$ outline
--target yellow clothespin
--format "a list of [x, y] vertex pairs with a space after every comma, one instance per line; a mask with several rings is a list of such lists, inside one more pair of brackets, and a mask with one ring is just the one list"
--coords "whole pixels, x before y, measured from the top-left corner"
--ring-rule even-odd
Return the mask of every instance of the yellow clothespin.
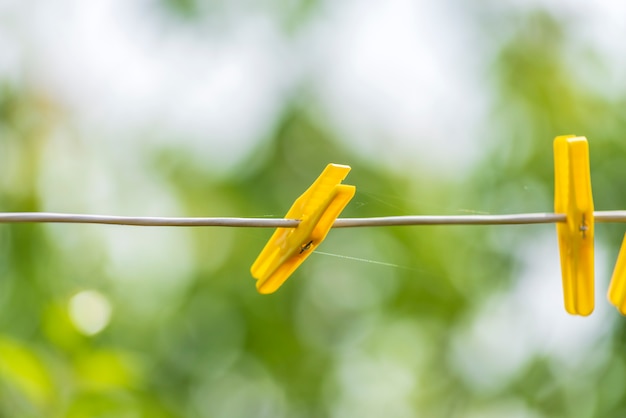
[[626, 315], [626, 235], [625, 235], [618, 257], [612, 277], [607, 295], [609, 302], [615, 306], [622, 315]]
[[301, 220], [297, 228], [278, 228], [272, 236], [252, 266], [251, 273], [257, 281], [256, 286], [259, 293], [268, 294], [277, 290], [295, 270], [317, 247], [327, 235], [335, 220], [355, 194], [355, 186], [339, 184], [347, 175], [351, 168], [345, 165], [329, 164], [311, 186], [298, 198], [284, 218]]
[[564, 223], [557, 223], [557, 231], [560, 254], [565, 306], [568, 313], [586, 316], [594, 310], [594, 233], [593, 200], [592, 196], [589, 163], [588, 143], [586, 137], [558, 136], [554, 141], [555, 173], [555, 212], [566, 214], [568, 220]]

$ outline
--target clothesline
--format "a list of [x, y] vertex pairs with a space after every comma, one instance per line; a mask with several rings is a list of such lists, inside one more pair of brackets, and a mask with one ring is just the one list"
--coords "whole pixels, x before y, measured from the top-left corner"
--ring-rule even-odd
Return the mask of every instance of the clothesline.
[[[70, 223], [148, 226], [181, 226], [261, 227], [278, 228], [270, 238], [250, 269], [260, 293], [267, 294], [275, 292], [310, 254], [314, 253], [331, 228], [423, 225], [500, 225], [555, 224], [559, 245], [565, 308], [569, 314], [588, 316], [595, 307], [594, 286], [594, 223], [626, 223], [626, 210], [608, 211], [594, 211], [592, 192], [587, 138], [570, 135], [556, 137], [554, 141], [555, 169], [555, 186], [554, 213], [483, 214], [430, 216], [426, 215], [359, 218], [337, 218], [355, 194], [356, 186], [341, 184], [350, 170], [349, 165], [329, 164], [314, 182], [293, 204], [284, 218], [184, 217], [139, 217], [33, 212], [0, 213], [0, 223]], [[626, 237], [620, 251], [609, 289], [608, 299], [622, 314], [626, 315]]]
[[[6, 212], [0, 214], [0, 223], [66, 223], [89, 224], [103, 224], [137, 226], [206, 227], [210, 226], [229, 227], [284, 228], [296, 228], [301, 221], [293, 219], [220, 217], [141, 217], [35, 212]], [[358, 218], [341, 218], [334, 220], [332, 228], [391, 226], [444, 225], [508, 225], [560, 223], [566, 221], [566, 215], [553, 213], [522, 213], [516, 214], [482, 215], [445, 215], [435, 216], [425, 215]], [[593, 212], [595, 222], [604, 223], [626, 223], [626, 209], [615, 211], [599, 211]]]

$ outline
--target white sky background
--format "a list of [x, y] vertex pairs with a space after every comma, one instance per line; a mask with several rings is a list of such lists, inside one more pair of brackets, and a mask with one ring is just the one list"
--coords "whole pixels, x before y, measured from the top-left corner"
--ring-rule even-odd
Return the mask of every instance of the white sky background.
[[[66, 145], [62, 149], [80, 152], [91, 163], [77, 180], [78, 161], [59, 164], [59, 148], [50, 143], [49, 178], [41, 182], [44, 194], [55, 211], [63, 207], [52, 184], [81, 185], [67, 198], [68, 212], [82, 208], [92, 212], [145, 214], [145, 202], [160, 193], [140, 173], [127, 184], [129, 195], [124, 203], [111, 198], [120, 179], [107, 178], [107, 163], [131, 174], [148, 139], [192, 151], [198, 161], [225, 177], [273, 128], [288, 98], [305, 82], [311, 82], [319, 114], [329, 122], [342, 141], [363, 156], [402, 173], [417, 165], [434, 176], [461, 176], [481, 152], [481, 134], [489, 130], [490, 91], [483, 74], [495, 51], [475, 46], [480, 32], [455, 1], [365, 0], [327, 1], [319, 14], [295, 38], [286, 37], [268, 9], [238, 6], [226, 13], [218, 31], [211, 27], [178, 28], [141, 8], [139, 0], [0, 0], [0, 77], [36, 87], [66, 108], [85, 141], [79, 151]], [[519, 250], [529, 267], [521, 273], [523, 284], [510, 295], [495, 295], [493, 303], [476, 314], [475, 323], [459, 333], [468, 344], [450, 357], [476, 384], [489, 373], [494, 380], [508, 378], [510, 370], [494, 359], [510, 339], [493, 340], [484, 330], [511, 336], [522, 348], [561, 356], [574, 350], [580, 357], [597, 347], [588, 342], [600, 338], [607, 329], [598, 324], [607, 318], [604, 307], [587, 326], [563, 313], [556, 251], [550, 254], [550, 267], [543, 264], [537, 251]], [[574, 39], [592, 47], [612, 65], [612, 78], [602, 86], [621, 86], [626, 80], [626, 29], [626, 3], [613, 1], [585, 2], [570, 0], [515, 1], [503, 5], [492, 0], [489, 8], [545, 8], [574, 22]], [[154, 284], [162, 274], [165, 289], [187, 283], [182, 279], [191, 269], [184, 232], [168, 232], [168, 240], [155, 240], [150, 233], [129, 235], [106, 231], [115, 276], [142, 275], [149, 271]], [[530, 310], [547, 304], [560, 310], [537, 311], [531, 319], [520, 317], [529, 294], [544, 295]], [[176, 202], [164, 196], [154, 207], [176, 213]], [[153, 260], [168, 253], [168, 270], [155, 272]], [[521, 349], [506, 360], [516, 368], [527, 360]], [[70, 253], [81, 246], [80, 240], [66, 245]], [[537, 277], [552, 277], [552, 283], [532, 281]], [[92, 191], [91, 195], [80, 199], [79, 189]], [[544, 247], [556, 249], [555, 238]], [[560, 335], [546, 335], [558, 327]], [[519, 324], [512, 331], [508, 324]]]
[[317, 18], [294, 39], [285, 37], [268, 11], [242, 8], [234, 16], [226, 14], [219, 34], [209, 28], [183, 29], [166, 24], [128, 0], [54, 1], [16, 2], [4, 8], [5, 31], [0, 32], [0, 45], [5, 44], [7, 53], [0, 62], [0, 71], [18, 78], [23, 76], [69, 108], [69, 112], [92, 131], [97, 127], [108, 138], [118, 138], [131, 153], [147, 128], [157, 126], [160, 140], [193, 150], [201, 161], [218, 171], [234, 167], [273, 126], [286, 96], [305, 80], [311, 80], [324, 114], [346, 142], [359, 152], [399, 171], [420, 161], [436, 171], [440, 161], [448, 162], [446, 170], [468, 162], [485, 102], [474, 73], [479, 55], [466, 53], [467, 23], [454, 14], [451, 4], [402, 0], [379, 2], [371, 0], [329, 2]]
[[[310, 79], [321, 111], [345, 142], [358, 152], [401, 173], [418, 164], [434, 175], [459, 175], [480, 153], [480, 135], [488, 130], [489, 88], [483, 74], [495, 51], [486, 48], [469, 13], [453, 1], [437, 2], [402, 0], [385, 1], [365, 0], [328, 1], [301, 33], [290, 39], [283, 33], [271, 11], [237, 3], [223, 14], [218, 30], [208, 25], [191, 29], [167, 23], [139, 1], [117, 0], [81, 0], [38, 1], [0, 0], [0, 75], [33, 83], [66, 106], [79, 124], [103, 132], [93, 140], [121, 141], [128, 152], [140, 151], [145, 137], [193, 150], [201, 161], [217, 172], [236, 166], [273, 127], [288, 95]], [[624, 80], [624, 25], [618, 24], [624, 8], [620, 2], [582, 2], [559, 0], [511, 3], [506, 8], [544, 7], [561, 17], [570, 15], [580, 42], [591, 45], [620, 66], [615, 78]], [[495, 9], [506, 7], [495, 3], [488, 7]], [[139, 134], [151, 129], [152, 135]]]

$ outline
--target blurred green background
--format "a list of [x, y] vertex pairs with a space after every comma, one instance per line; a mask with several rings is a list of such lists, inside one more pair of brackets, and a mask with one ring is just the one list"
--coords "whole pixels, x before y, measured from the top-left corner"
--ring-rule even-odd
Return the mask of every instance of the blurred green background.
[[[159, 216], [281, 216], [330, 161], [353, 166], [345, 183], [357, 185], [357, 194], [342, 215], [358, 217], [418, 214], [509, 213], [552, 210], [553, 183], [552, 138], [571, 133], [589, 137], [596, 210], [626, 209], [626, 149], [625, 7], [617, 2], [532, 1], [503, 2], [330, 0], [205, 1], [201, 0], [0, 0], [0, 210]], [[266, 229], [193, 228], [181, 229], [75, 225], [0, 225], [0, 417], [517, 417], [626, 417], [626, 322], [603, 297], [625, 228], [617, 224], [596, 226], [596, 311], [588, 318], [568, 317], [563, 306], [554, 226], [357, 228], [334, 230], [310, 258], [275, 295], [258, 295], [248, 269], [272, 232]]]

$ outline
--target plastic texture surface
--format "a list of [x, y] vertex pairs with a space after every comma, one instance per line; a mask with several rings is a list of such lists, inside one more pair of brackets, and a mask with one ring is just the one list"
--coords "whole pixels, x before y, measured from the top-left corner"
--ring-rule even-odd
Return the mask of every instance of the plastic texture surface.
[[282, 285], [295, 270], [317, 247], [327, 235], [335, 220], [354, 195], [356, 190], [355, 186], [340, 184], [350, 170], [349, 166], [334, 164], [329, 164], [311, 186], [298, 198], [284, 218], [301, 220], [297, 228], [278, 228], [274, 233], [252, 266], [251, 271], [253, 277], [257, 280], [256, 287], [259, 292], [265, 294], [273, 293]]
[[554, 141], [555, 177], [555, 212], [566, 214], [567, 222], [557, 224], [557, 232], [560, 254], [565, 307], [567, 312], [571, 314], [586, 316], [593, 312], [594, 306], [594, 220], [593, 213], [594, 209], [591, 186], [588, 145], [586, 138], [571, 136], [559, 136]]
[[626, 235], [625, 235], [618, 257], [613, 273], [607, 295], [609, 302], [615, 306], [622, 315], [626, 315]]

